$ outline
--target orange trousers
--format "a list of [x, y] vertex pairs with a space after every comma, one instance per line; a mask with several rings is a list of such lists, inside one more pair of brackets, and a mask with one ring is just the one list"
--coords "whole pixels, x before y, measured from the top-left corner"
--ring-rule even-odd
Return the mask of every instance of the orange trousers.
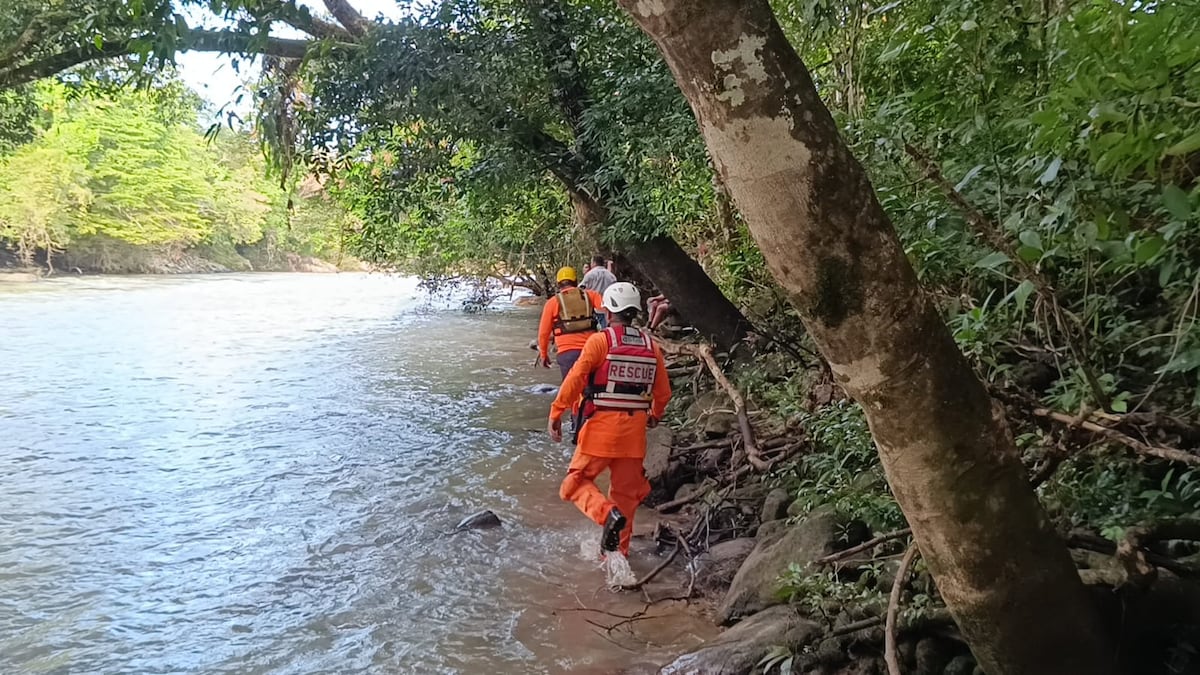
[[[621, 534], [619, 551], [627, 556], [632, 533], [634, 513], [641, 502], [650, 492], [651, 488], [645, 476], [642, 458], [619, 458], [595, 456], [576, 450], [566, 477], [560, 486], [560, 496], [563, 500], [573, 502], [582, 512], [602, 527], [611, 509], [615, 505], [627, 519], [627, 524]], [[608, 498], [604, 496], [594, 481], [606, 469], [610, 470], [610, 488]]]

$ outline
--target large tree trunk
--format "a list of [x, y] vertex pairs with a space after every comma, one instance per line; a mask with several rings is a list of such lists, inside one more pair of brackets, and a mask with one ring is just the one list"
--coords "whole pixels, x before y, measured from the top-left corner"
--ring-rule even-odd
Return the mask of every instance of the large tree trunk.
[[704, 337], [722, 349], [730, 351], [746, 338], [751, 325], [738, 308], [729, 301], [700, 265], [671, 237], [659, 236], [649, 240], [630, 242], [625, 251], [625, 257], [655, 284], [658, 290], [668, 298], [681, 317]]
[[801, 61], [784, 36], [766, 0], [620, 0], [659, 46], [695, 113], [711, 155], [773, 273], [801, 313], [809, 331], [845, 389], [864, 407], [886, 474], [942, 594], [984, 669], [992, 675], [1039, 673], [1114, 673], [1116, 661], [1067, 553], [1029, 485], [1004, 417], [964, 358], [917, 279], [861, 165], [850, 154]]
[[[663, 235], [646, 241], [636, 240], [623, 243], [612, 255], [619, 262], [631, 264], [636, 270], [618, 270], [625, 279], [633, 282], [644, 292], [650, 284], [668, 297], [680, 316], [703, 336], [723, 350], [732, 350], [746, 338], [751, 325], [741, 312], [721, 291], [696, 260], [687, 254], [674, 239]], [[607, 217], [607, 211], [603, 205], [582, 192], [571, 190], [570, 195], [577, 225], [591, 232], [597, 231]]]

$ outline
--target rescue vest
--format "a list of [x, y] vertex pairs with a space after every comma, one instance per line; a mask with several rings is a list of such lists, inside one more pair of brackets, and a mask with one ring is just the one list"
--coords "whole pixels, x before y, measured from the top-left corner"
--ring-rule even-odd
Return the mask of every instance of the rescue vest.
[[603, 334], [608, 344], [608, 352], [605, 360], [590, 376], [582, 412], [585, 419], [598, 410], [647, 410], [651, 408], [652, 388], [657, 372], [657, 360], [649, 332], [624, 325], [617, 325], [604, 329]]
[[594, 331], [597, 325], [595, 314], [589, 295], [584, 289], [576, 287], [563, 290], [556, 295], [559, 305], [559, 312], [554, 324], [554, 334], [558, 335]]

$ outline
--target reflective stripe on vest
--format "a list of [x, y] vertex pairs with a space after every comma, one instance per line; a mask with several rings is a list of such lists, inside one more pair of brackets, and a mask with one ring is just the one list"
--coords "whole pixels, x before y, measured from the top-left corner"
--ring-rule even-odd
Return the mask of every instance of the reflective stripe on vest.
[[597, 409], [632, 410], [649, 410], [651, 406], [651, 391], [657, 372], [657, 360], [653, 348], [653, 343], [648, 332], [622, 325], [610, 327], [604, 331], [608, 345], [608, 352], [604, 363], [592, 373], [591, 384], [588, 391], [590, 412], [584, 411], [588, 416]]

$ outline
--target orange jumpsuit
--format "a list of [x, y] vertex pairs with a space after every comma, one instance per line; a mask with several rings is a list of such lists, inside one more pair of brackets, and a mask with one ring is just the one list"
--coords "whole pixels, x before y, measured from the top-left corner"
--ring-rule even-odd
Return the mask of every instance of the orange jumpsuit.
[[[575, 350], [581, 350], [589, 337], [596, 333], [589, 331], [553, 335], [554, 324], [559, 315], [560, 305], [556, 294], [544, 306], [539, 325], [538, 336], [538, 345], [539, 355], [542, 360], [548, 359], [550, 341], [553, 336], [559, 353]], [[599, 312], [602, 306], [602, 297], [594, 291], [584, 289], [590, 299], [594, 311]]]
[[[560, 498], [572, 502], [586, 515], [598, 524], [603, 525], [611, 508], [615, 505], [628, 520], [620, 538], [620, 552], [627, 555], [633, 527], [633, 517], [637, 507], [651, 490], [642, 468], [646, 450], [647, 411], [598, 410], [582, 427], [577, 448], [560, 489]], [[604, 365], [608, 351], [608, 344], [604, 333], [596, 333], [589, 337], [575, 366], [564, 381], [551, 408], [550, 419], [558, 420], [578, 402], [592, 373]], [[654, 349], [657, 362], [650, 414], [660, 420], [671, 396], [671, 388], [660, 348], [655, 342]], [[606, 469], [610, 469], [611, 486], [607, 499], [593, 481]]]

